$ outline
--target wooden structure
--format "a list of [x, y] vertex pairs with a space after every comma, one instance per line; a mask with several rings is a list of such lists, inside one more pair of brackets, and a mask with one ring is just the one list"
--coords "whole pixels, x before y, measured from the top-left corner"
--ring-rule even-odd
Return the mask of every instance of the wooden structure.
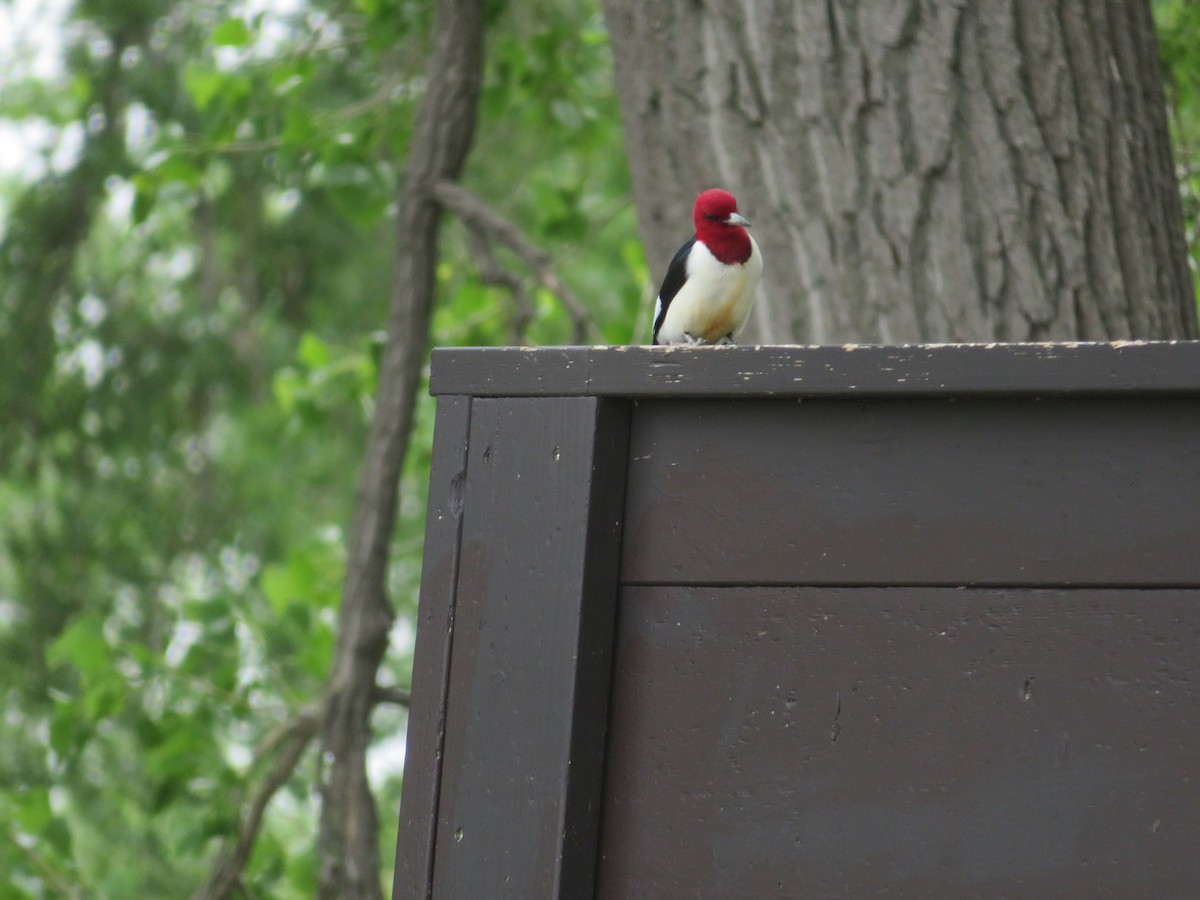
[[748, 898], [860, 896], [1191, 897], [1200, 883], [1200, 344], [993, 345], [989, 346], [471, 349], [434, 351], [431, 387], [439, 402], [394, 898]]

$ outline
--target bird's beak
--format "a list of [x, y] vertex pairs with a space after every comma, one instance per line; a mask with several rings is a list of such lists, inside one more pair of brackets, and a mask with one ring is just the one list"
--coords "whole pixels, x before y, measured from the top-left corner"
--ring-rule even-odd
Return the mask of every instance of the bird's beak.
[[733, 225], [739, 225], [743, 227], [749, 227], [751, 223], [735, 211], [724, 222], [724, 224]]

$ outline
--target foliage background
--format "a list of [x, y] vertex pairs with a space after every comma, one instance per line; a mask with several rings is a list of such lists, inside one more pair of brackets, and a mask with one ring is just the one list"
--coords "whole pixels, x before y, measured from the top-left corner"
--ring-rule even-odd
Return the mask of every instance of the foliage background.
[[[0, 898], [187, 896], [199, 886], [282, 725], [317, 697], [328, 672], [350, 502], [371, 404], [390, 284], [395, 196], [428, 47], [430, 4], [421, 0], [278, 0], [75, 0], [64, 5], [61, 69], [45, 78], [29, 67], [35, 48], [18, 43], [0, 65], [0, 114], [37, 152], [0, 185], [0, 758]], [[486, 82], [478, 134], [464, 183], [552, 253], [559, 275], [585, 303], [598, 335], [611, 344], [642, 340], [653, 285], [638, 245], [604, 27], [595, 0], [490, 0]], [[528, 280], [532, 318], [509, 289], [482, 278], [470, 235], [452, 221], [446, 233], [432, 337], [435, 344], [566, 343], [572, 323], [554, 297]], [[1192, 0], [1155, 0], [1194, 271], [1200, 254], [1200, 5]], [[271, 805], [245, 880], [249, 896], [308, 897], [315, 881], [312, 751]], [[400, 689], [408, 686], [433, 408], [423, 397], [403, 482], [389, 587], [400, 609], [384, 677]], [[402, 707], [384, 707], [373, 720], [379, 743], [370, 763], [382, 813], [381, 857], [392, 859], [405, 725]], [[523, 275], [517, 260], [500, 256], [505, 269]]]

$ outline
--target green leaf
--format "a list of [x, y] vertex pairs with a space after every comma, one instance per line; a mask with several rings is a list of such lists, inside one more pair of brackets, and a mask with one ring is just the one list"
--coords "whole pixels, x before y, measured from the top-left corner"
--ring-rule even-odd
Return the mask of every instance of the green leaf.
[[182, 781], [193, 775], [197, 761], [203, 760], [210, 748], [210, 736], [200, 723], [192, 722], [177, 716], [164, 720], [164, 738], [155, 746], [148, 749], [145, 755], [146, 772], [152, 778], [163, 782]]
[[43, 840], [59, 854], [64, 857], [69, 856], [71, 851], [72, 837], [70, 829], [65, 821], [56, 817], [49, 822], [42, 833]]
[[12, 812], [13, 817], [17, 825], [27, 834], [38, 835], [51, 823], [53, 816], [50, 807], [48, 790], [44, 788], [32, 788], [13, 797], [14, 802]]
[[211, 35], [211, 43], [215, 46], [243, 47], [250, 43], [251, 35], [244, 21], [240, 18], [229, 18], [219, 23], [214, 29]]
[[302, 336], [297, 355], [298, 359], [306, 366], [311, 369], [317, 369], [330, 364], [331, 354], [328, 345], [317, 336], [309, 331]]
[[310, 150], [318, 134], [310, 110], [297, 105], [288, 108], [284, 115], [284, 127], [281, 134], [281, 139], [284, 143]]
[[303, 586], [299, 584], [291, 567], [284, 565], [270, 565], [263, 570], [260, 581], [261, 587], [271, 605], [272, 610], [277, 616], [282, 615], [287, 608], [303, 591]]
[[71, 665], [86, 675], [94, 675], [109, 671], [112, 665], [111, 650], [103, 634], [103, 624], [98, 616], [86, 614], [74, 620], [46, 650], [46, 660], [51, 666]]
[[321, 679], [328, 671], [333, 655], [335, 640], [333, 632], [324, 622], [315, 621], [310, 628], [298, 654], [298, 661], [307, 673], [315, 679]]
[[153, 209], [157, 200], [159, 191], [159, 183], [156, 179], [139, 176], [134, 176], [133, 183], [135, 190], [132, 211], [132, 218], [135, 225], [144, 223]]
[[294, 368], [284, 367], [277, 371], [272, 381], [272, 389], [277, 403], [283, 412], [290, 415], [295, 412], [302, 395], [306, 388], [305, 380]]
[[207, 109], [213, 99], [221, 91], [223, 80], [221, 73], [205, 65], [197, 63], [190, 63], [184, 69], [183, 78], [184, 86], [190, 96], [197, 107], [202, 110]]
[[162, 183], [175, 182], [181, 183], [189, 187], [194, 187], [199, 184], [204, 173], [203, 169], [190, 159], [179, 153], [169, 155], [158, 165], [152, 171]]
[[97, 722], [106, 719], [115, 714], [122, 708], [126, 699], [126, 693], [122, 688], [122, 683], [118, 682], [112, 678], [103, 678], [96, 684], [90, 686], [83, 698], [83, 708], [91, 721]]
[[75, 704], [61, 701], [56, 703], [51, 717], [49, 733], [50, 746], [54, 753], [62, 759], [70, 758], [87, 743], [92, 731], [91, 722], [82, 714]]
[[333, 186], [329, 190], [329, 197], [333, 205], [341, 215], [353, 223], [365, 229], [375, 225], [384, 215], [391, 200], [372, 187], [360, 185]]

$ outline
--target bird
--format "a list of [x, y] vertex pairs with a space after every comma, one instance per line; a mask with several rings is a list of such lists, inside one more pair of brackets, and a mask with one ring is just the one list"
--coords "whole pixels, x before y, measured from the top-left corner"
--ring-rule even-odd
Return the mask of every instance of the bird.
[[738, 212], [736, 198], [722, 189], [709, 189], [700, 193], [693, 208], [694, 236], [680, 247], [670, 263], [658, 294], [654, 313], [652, 343], [656, 345], [732, 344], [747, 322], [762, 269], [762, 256], [756, 243], [746, 230], [751, 223]]

